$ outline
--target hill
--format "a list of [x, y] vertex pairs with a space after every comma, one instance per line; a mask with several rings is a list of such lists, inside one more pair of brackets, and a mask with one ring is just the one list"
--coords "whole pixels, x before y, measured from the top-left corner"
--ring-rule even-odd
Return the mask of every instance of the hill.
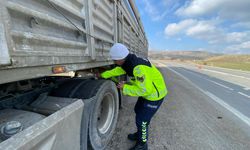
[[203, 65], [206, 65], [220, 67], [232, 69], [237, 69], [241, 70], [250, 71], [250, 55], [226, 55], [213, 53], [202, 51], [149, 51], [149, 58], [152, 59], [170, 60], [173, 61], [180, 61], [196, 63]]
[[149, 51], [149, 58], [153, 59], [157, 59], [172, 60], [203, 60], [211, 57], [218, 56], [221, 54], [217, 54], [203, 51]]

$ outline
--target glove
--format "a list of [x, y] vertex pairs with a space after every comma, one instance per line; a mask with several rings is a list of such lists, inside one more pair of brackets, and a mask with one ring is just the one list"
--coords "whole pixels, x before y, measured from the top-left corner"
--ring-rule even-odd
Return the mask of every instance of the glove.
[[122, 90], [124, 86], [124, 85], [126, 82], [127, 81], [122, 81], [117, 84], [117, 88]]
[[96, 73], [94, 73], [95, 80], [96, 79], [97, 79], [101, 78], [101, 74], [98, 72]]

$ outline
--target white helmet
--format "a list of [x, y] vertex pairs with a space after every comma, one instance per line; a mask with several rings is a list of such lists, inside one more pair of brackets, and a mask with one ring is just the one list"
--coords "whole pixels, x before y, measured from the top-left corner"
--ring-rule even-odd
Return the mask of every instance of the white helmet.
[[127, 57], [129, 53], [129, 51], [126, 46], [120, 43], [116, 43], [111, 47], [110, 51], [110, 55], [112, 60], [121, 60]]

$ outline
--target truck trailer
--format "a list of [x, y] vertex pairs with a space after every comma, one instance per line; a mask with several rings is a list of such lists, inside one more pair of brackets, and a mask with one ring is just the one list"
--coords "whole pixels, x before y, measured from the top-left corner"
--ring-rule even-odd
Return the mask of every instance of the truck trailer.
[[[140, 17], [133, 0], [1, 0], [0, 3], [0, 150], [7, 150], [85, 150], [90, 149], [101, 150], [105, 148], [110, 140], [116, 126], [119, 110], [122, 106], [122, 94], [116, 87], [115, 82], [108, 80], [96, 79], [94, 74], [110, 68], [114, 67], [114, 62], [110, 59], [109, 50], [112, 45], [117, 42], [125, 44], [131, 52], [141, 57], [147, 58], [148, 52], [148, 43]], [[119, 77], [115, 80], [120, 80], [127, 77]]]

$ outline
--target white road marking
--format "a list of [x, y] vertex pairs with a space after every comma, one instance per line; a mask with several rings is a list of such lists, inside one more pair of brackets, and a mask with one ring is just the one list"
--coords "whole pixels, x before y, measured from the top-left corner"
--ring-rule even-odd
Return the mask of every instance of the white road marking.
[[226, 75], [228, 75], [236, 77], [245, 79], [250, 80], [250, 78], [245, 77], [231, 74], [217, 71], [207, 69], [203, 69], [203, 70], [212, 72], [221, 74]]
[[247, 91], [250, 90], [250, 88], [249, 87], [246, 87], [243, 89]]
[[207, 91], [205, 91], [199, 87], [183, 75], [174, 70], [169, 67], [167, 68], [170, 70], [181, 77], [195, 87], [208, 96], [213, 100], [228, 110], [235, 115], [249, 126], [250, 126], [250, 119], [246, 116], [244, 115], [240, 112], [231, 106], [226, 103], [221, 99], [217, 97], [211, 93]]
[[[200, 73], [205, 74], [209, 76], [214, 76], [212, 75], [207, 74], [208, 72], [208, 71], [213, 72], [213, 70], [210, 70], [209, 68], [205, 68], [201, 70], [197, 70], [197, 68], [192, 65], [186, 65], [184, 66], [183, 64], [184, 68], [190, 68], [188, 69], [193, 70]], [[246, 88], [243, 89], [247, 91], [250, 90], [250, 87], [246, 85], [249, 82], [247, 81], [246, 81], [247, 83], [245, 84], [240, 82], [228, 80], [224, 80], [226, 81]], [[244, 78], [244, 80], [246, 79], [250, 80], [250, 78], [249, 77], [245, 77], [240, 75], [241, 76], [234, 75], [228, 74], [230, 73], [226, 73], [219, 71], [215, 71], [214, 72], [222, 74], [226, 76], [230, 75], [229, 76]], [[228, 69], [216, 67], [212, 67], [212, 68], [216, 68], [226, 70], [236, 71], [241, 73], [243, 75], [249, 75], [250, 71], [241, 71], [232, 69]], [[207, 69], [207, 73], [205, 70]], [[204, 72], [201, 71], [204, 70]], [[216, 75], [215, 77], [217, 78]], [[206, 67], [208, 67], [207, 65]], [[223, 80], [225, 79], [221, 79]]]
[[192, 72], [185, 69], [182, 69], [188, 72], [193, 74], [194, 75], [206, 80], [220, 86], [232, 91], [235, 90], [229, 87], [219, 83], [211, 80], [209, 79], [207, 79], [197, 74]]
[[244, 93], [240, 92], [237, 92], [240, 94], [250, 99], [250, 96]]
[[205, 79], [215, 84], [230, 90], [232, 91], [235, 90], [231, 88], [217, 82], [213, 81], [209, 79]]
[[250, 126], [250, 118], [249, 118], [237, 110], [226, 103], [221, 99], [217, 97], [211, 93], [207, 91], [204, 91], [206, 95], [207, 95], [215, 101], [231, 112], [239, 118], [248, 125]]
[[197, 74], [185, 69], [181, 69], [192, 74], [201, 78], [204, 78], [202, 76]]
[[215, 69], [213, 68], [217, 69], [216, 68], [222, 70], [232, 71], [236, 72], [234, 71], [240, 72], [240, 73], [245, 75], [249, 75], [249, 71], [246, 71], [233, 69], [218, 67], [212, 66], [214, 67], [209, 66], [205, 66], [212, 69]]

